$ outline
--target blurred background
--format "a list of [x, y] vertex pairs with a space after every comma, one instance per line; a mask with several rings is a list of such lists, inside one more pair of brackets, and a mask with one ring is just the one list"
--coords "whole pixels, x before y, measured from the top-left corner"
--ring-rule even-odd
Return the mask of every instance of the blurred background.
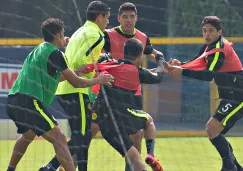
[[[201, 36], [201, 22], [205, 15], [216, 15], [223, 20], [223, 35], [230, 41], [234, 42], [234, 48], [241, 60], [243, 60], [243, 0], [129, 0], [137, 6], [138, 14], [138, 20], [136, 28], [148, 35], [154, 47], [164, 53], [165, 59], [175, 58], [184, 61], [191, 59], [203, 43]], [[71, 36], [73, 32], [81, 26], [76, 15], [72, 0], [0, 0], [0, 130], [5, 130], [0, 132], [0, 140], [3, 140], [0, 144], [0, 151], [4, 151], [4, 140], [16, 140], [16, 129], [12, 121], [9, 121], [5, 111], [6, 98], [9, 90], [21, 69], [22, 64], [28, 53], [32, 50], [34, 46], [42, 42], [40, 26], [43, 21], [50, 17], [55, 17], [64, 20], [66, 26], [65, 31], [65, 36]], [[158, 85], [144, 86], [144, 110], [153, 116], [158, 131], [157, 135], [161, 137], [173, 136], [174, 137], [205, 136], [205, 124], [216, 108], [219, 101], [214, 83], [210, 83], [183, 78], [179, 80], [173, 79], [166, 74], [164, 82]], [[111, 7], [111, 13], [110, 22], [108, 28], [118, 26], [117, 17], [118, 8], [121, 4], [128, 1], [120, 0], [101, 0]], [[194, 143], [191, 139], [185, 139], [185, 143], [186, 147], [182, 145], [185, 149], [181, 151], [181, 157], [185, 157], [195, 152], [188, 152], [190, 148], [196, 151], [201, 150], [200, 154], [204, 153], [203, 151], [208, 150], [207, 143], [200, 139], [197, 142], [202, 148], [193, 147]], [[54, 116], [59, 120], [65, 134], [69, 136], [69, 130], [66, 120], [66, 116], [58, 104], [54, 102], [50, 109]], [[191, 158], [184, 162], [183, 169], [176, 168], [181, 165], [176, 165], [173, 170], [199, 170], [207, 165], [204, 159], [213, 156], [207, 155], [202, 158], [197, 158], [198, 167], [185, 169], [190, 165]], [[81, 17], [83, 22], [85, 22], [85, 12], [87, 5], [92, 1], [88, 0], [76, 0]], [[229, 136], [243, 136], [243, 122], [239, 122], [235, 128], [229, 132]], [[5, 157], [0, 157], [0, 171], [2, 165], [6, 165], [11, 149], [5, 149]], [[173, 155], [174, 158], [167, 158], [168, 166], [172, 167], [177, 164], [182, 160], [177, 158], [177, 162], [173, 163], [175, 156]], [[166, 148], [169, 153], [178, 152], [178, 150], [171, 145]], [[145, 61], [145, 66], [149, 68], [155, 67], [150, 61]], [[161, 151], [165, 150], [162, 141], [157, 148]], [[34, 157], [38, 152], [39, 146], [32, 149]], [[35, 162], [39, 160], [43, 163], [50, 158], [47, 157], [43, 159], [37, 158]], [[51, 148], [44, 147], [43, 149], [48, 151]], [[218, 170], [214, 168], [204, 170]], [[169, 142], [164, 142], [167, 145], [173, 142]], [[176, 141], [181, 141], [181, 139], [176, 139]], [[97, 151], [94, 155], [96, 159]], [[103, 151], [106, 148], [102, 146]]]

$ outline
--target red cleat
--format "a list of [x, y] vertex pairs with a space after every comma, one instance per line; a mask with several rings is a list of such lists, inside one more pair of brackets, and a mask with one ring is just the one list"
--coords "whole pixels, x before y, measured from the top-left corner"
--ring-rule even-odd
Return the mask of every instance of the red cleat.
[[160, 161], [156, 159], [153, 155], [149, 154], [148, 153], [145, 159], [145, 162], [151, 167], [153, 171], [163, 171], [163, 168], [159, 162]]

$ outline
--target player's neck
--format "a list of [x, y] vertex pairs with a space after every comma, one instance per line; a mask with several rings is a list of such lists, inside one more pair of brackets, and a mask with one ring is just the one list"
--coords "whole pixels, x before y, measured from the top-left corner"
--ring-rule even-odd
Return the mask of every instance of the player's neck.
[[60, 48], [58, 43], [57, 43], [54, 41], [50, 42], [47, 42], [53, 44], [55, 47]]
[[130, 62], [134, 65], [137, 66], [139, 66], [139, 62], [136, 58], [135, 60], [127, 60]]
[[135, 33], [135, 28], [134, 28], [130, 30], [127, 30], [123, 27], [121, 26], [119, 27], [121, 31], [125, 34], [130, 35], [134, 35]]

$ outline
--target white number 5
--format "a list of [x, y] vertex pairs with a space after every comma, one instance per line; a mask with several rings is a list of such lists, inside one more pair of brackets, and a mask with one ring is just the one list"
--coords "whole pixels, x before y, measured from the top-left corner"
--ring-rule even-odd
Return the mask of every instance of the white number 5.
[[228, 111], [230, 107], [231, 107], [233, 106], [229, 103], [225, 105], [226, 106], [222, 108], [222, 112], [224, 112]]

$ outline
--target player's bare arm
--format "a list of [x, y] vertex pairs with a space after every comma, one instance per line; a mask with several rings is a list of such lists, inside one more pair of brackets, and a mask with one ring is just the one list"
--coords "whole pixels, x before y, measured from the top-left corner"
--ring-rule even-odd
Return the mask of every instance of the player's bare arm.
[[99, 76], [95, 78], [91, 79], [87, 79], [80, 77], [77, 76], [74, 71], [69, 68], [65, 69], [67, 70], [62, 71], [61, 76], [61, 81], [66, 80], [74, 86], [74, 87], [79, 88], [89, 87], [94, 85], [97, 84], [104, 84], [110, 86], [112, 86], [112, 84], [114, 81], [114, 77], [112, 75], [108, 74], [99, 74]]

